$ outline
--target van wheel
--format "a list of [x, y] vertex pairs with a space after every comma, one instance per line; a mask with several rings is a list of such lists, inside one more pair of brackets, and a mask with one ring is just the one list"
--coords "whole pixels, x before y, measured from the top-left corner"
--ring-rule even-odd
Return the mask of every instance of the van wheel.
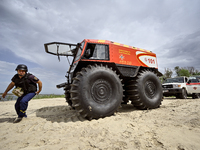
[[93, 66], [89, 65], [88, 67], [84, 68], [79, 72], [77, 73], [75, 79], [74, 77], [73, 82], [71, 85], [70, 96], [71, 94], [72, 105], [82, 116], [90, 120], [93, 118], [97, 119], [100, 118], [112, 115], [117, 110], [121, 103], [123, 95], [123, 90], [120, 78], [119, 77], [114, 71], [107, 67], [101, 66], [97, 66], [99, 65]]
[[199, 99], [199, 93], [193, 93], [192, 96], [193, 99], [197, 99], [195, 98]]
[[180, 98], [183, 99], [187, 99], [187, 93], [185, 89], [183, 87], [182, 90], [180, 94]]
[[143, 71], [139, 73], [137, 77], [134, 78], [134, 80], [129, 81], [129, 85], [127, 86], [128, 90], [127, 91], [131, 101], [134, 106], [139, 109], [151, 109], [159, 107], [161, 105], [162, 97], [163, 97], [162, 88], [160, 81], [156, 75], [153, 72], [149, 71]]

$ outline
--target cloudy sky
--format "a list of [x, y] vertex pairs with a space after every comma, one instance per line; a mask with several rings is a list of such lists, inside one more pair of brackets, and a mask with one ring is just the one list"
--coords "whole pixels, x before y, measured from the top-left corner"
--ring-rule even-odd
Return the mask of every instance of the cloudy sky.
[[61, 58], [60, 63], [56, 56], [45, 53], [44, 47], [44, 43], [59, 41], [59, 42], [76, 43], [80, 42], [84, 39], [104, 39], [153, 51], [157, 56], [159, 69], [163, 74], [166, 67], [172, 69], [176, 66], [185, 67], [193, 67], [200, 71], [200, 1], [198, 0], [108, 0], [0, 0], [0, 89], [0, 93], [4, 91], [16, 72], [15, 69], [17, 65], [22, 63], [27, 65], [30, 73], [32, 73], [40, 79], [43, 83], [43, 89], [42, 94], [63, 94], [64, 90], [56, 88], [56, 84], [58, 84], [66, 81], [65, 74], [69, 67], [66, 58]]

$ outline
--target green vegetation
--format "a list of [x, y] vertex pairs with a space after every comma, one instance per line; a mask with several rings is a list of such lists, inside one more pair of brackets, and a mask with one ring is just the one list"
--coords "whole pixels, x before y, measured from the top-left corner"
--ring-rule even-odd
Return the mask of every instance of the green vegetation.
[[[38, 99], [53, 98], [63, 98], [66, 96], [64, 95], [60, 95], [56, 94], [58, 95], [54, 94], [38, 94], [40, 95], [36, 95], [33, 99]], [[8, 93], [6, 97], [4, 98], [1, 97], [2, 93], [0, 93], [1, 94], [0, 97], [0, 101], [4, 101], [17, 100], [17, 96], [16, 96], [12, 94]]]
[[9, 101], [10, 100], [13, 100], [13, 96], [12, 95], [9, 95], [5, 98]]
[[191, 75], [188, 70], [184, 69], [181, 69], [179, 72], [179, 76], [187, 76], [187, 77], [191, 76]]
[[8, 93], [5, 99], [4, 97], [3, 99], [2, 94], [4, 93], [0, 93], [0, 101], [6, 101], [15, 100], [16, 98], [16, 96], [12, 94]]
[[[200, 76], [200, 72], [193, 67], [185, 67], [179, 68], [181, 67], [178, 66], [174, 67], [175, 76], [188, 76], [186, 77], [193, 76]], [[166, 79], [168, 78], [172, 78], [173, 71], [171, 69], [167, 68], [165, 68], [165, 72], [164, 72], [163, 76], [160, 77], [161, 82], [162, 82]]]
[[36, 95], [33, 99], [39, 99], [52, 98], [64, 98], [65, 96], [66, 95], [62, 95], [48, 94], [49, 95], [42, 94], [38, 94], [40, 95]]

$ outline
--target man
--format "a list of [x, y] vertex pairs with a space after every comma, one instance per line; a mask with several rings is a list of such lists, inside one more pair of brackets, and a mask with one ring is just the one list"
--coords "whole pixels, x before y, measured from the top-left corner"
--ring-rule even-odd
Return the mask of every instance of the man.
[[[14, 121], [14, 123], [17, 123], [21, 121], [23, 117], [27, 117], [26, 112], [28, 106], [28, 102], [37, 94], [37, 95], [41, 92], [42, 88], [42, 83], [38, 78], [33, 75], [29, 73], [27, 73], [28, 71], [27, 65], [21, 64], [17, 66], [16, 70], [17, 72], [11, 80], [11, 82], [8, 86], [4, 93], [3, 92], [2, 96], [4, 99], [7, 94], [7, 92], [11, 90], [14, 86], [16, 87], [13, 91], [14, 94], [18, 96], [18, 98], [15, 104], [15, 109], [18, 116]], [[39, 89], [37, 92], [37, 85], [38, 84]]]

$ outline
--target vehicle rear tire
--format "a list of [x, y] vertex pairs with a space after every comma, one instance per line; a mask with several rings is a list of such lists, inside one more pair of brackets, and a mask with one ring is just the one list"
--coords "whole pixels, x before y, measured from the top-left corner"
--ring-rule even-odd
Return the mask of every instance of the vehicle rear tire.
[[72, 105], [72, 101], [70, 99], [70, 94], [69, 89], [70, 91], [70, 86], [69, 85], [65, 85], [64, 89], [65, 93], [64, 92], [66, 101], [67, 102], [69, 106], [73, 108]]
[[199, 99], [200, 97], [200, 93], [197, 93], [197, 99]]
[[197, 99], [195, 98], [199, 99], [199, 93], [193, 93], [192, 96], [193, 99]]
[[99, 65], [93, 66], [89, 65], [88, 67], [84, 68], [79, 72], [77, 73], [75, 78], [73, 78], [73, 82], [71, 85], [70, 96], [71, 94], [72, 106], [77, 110], [78, 110], [81, 115], [86, 118], [90, 120], [94, 118], [96, 119], [112, 115], [117, 110], [120, 105], [122, 101], [123, 94], [123, 90], [120, 78], [119, 77], [114, 71], [109, 68], [102, 66], [97, 66]]
[[73, 108], [72, 105], [72, 101], [70, 99], [70, 94], [69, 90], [65, 90], [65, 96], [66, 102], [67, 102], [69, 106]]
[[200, 93], [197, 93], [197, 99], [199, 99], [200, 97]]
[[181, 92], [179, 97], [182, 99], [187, 99], [187, 93], [185, 89], [183, 88]]
[[123, 93], [124, 97], [123, 95], [123, 100], [121, 104], [127, 104], [129, 101], [129, 99], [126, 88], [126, 82], [123, 87], [124, 91]]
[[129, 81], [129, 85], [127, 86], [128, 90], [127, 91], [131, 101], [134, 106], [139, 109], [150, 109], [157, 108], [161, 105], [162, 97], [163, 97], [162, 86], [159, 79], [158, 78], [153, 72], [149, 71], [146, 70], [139, 73], [137, 77], [136, 76], [134, 80]]

